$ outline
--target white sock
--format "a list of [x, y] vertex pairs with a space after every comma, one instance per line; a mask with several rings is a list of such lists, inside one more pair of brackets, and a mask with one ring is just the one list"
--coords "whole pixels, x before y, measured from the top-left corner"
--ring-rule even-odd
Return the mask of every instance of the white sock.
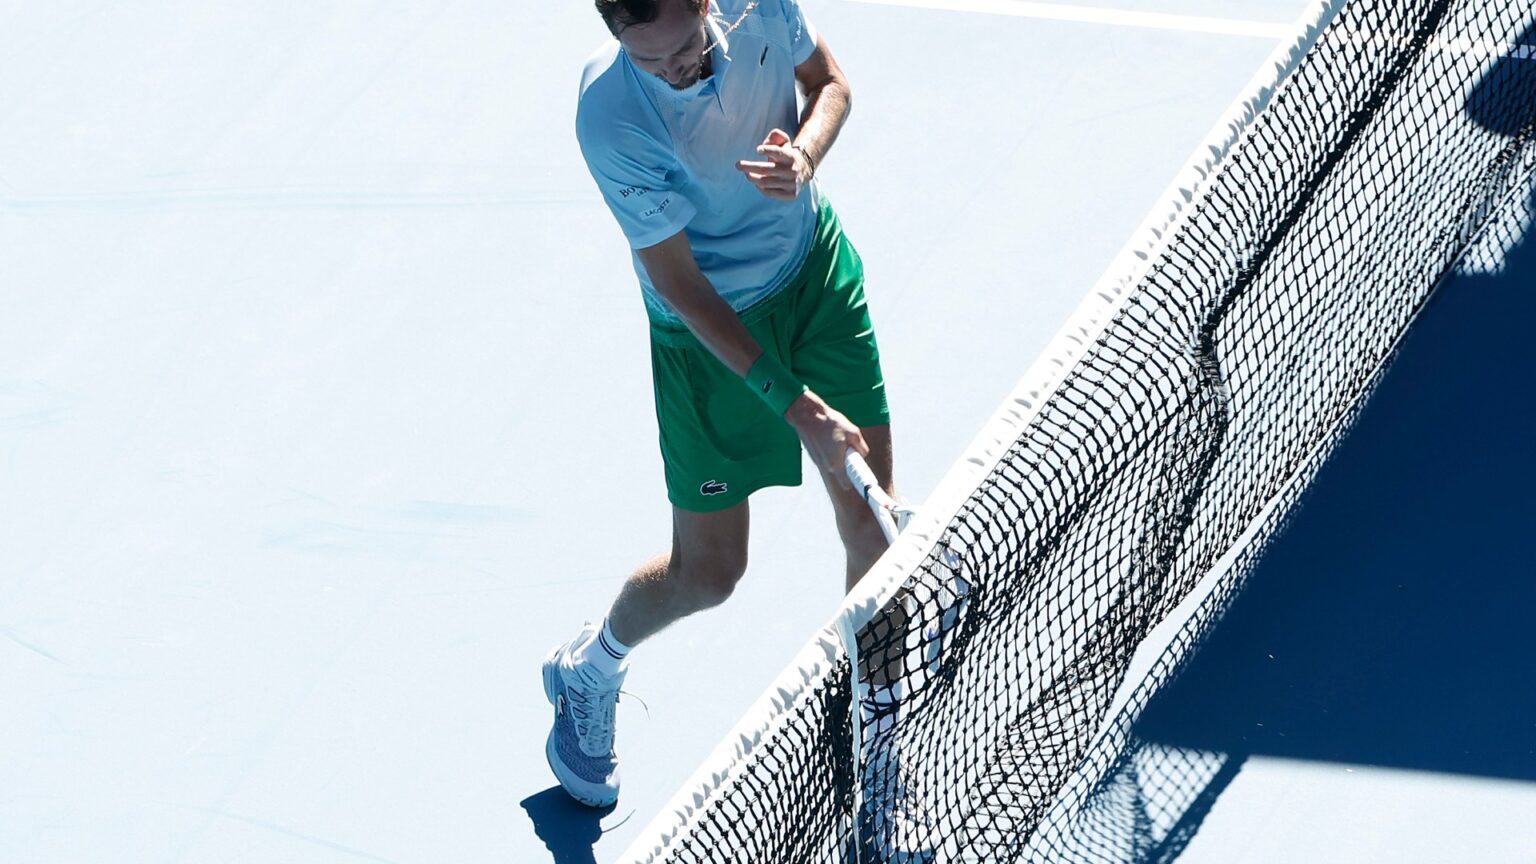
[[610, 622], [605, 618], [601, 627], [588, 639], [574, 649], [575, 659], [590, 665], [592, 669], [605, 677], [613, 677], [625, 672], [627, 656], [631, 649], [618, 640], [613, 634]]

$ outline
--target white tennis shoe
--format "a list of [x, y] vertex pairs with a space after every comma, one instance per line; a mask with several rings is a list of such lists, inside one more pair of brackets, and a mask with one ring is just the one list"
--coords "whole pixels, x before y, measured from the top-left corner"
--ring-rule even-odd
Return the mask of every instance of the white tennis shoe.
[[589, 622], [575, 639], [552, 650], [543, 666], [544, 690], [555, 711], [554, 723], [547, 740], [546, 755], [551, 768], [563, 788], [578, 802], [602, 809], [615, 803], [619, 793], [619, 775], [614, 744], [615, 709], [624, 672], [612, 677], [603, 676], [586, 663], [577, 662], [572, 654], [576, 648], [596, 636], [596, 627]]

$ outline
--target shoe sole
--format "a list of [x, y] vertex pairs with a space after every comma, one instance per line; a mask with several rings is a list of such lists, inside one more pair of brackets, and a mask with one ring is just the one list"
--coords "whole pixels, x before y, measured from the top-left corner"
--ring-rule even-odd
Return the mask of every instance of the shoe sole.
[[[557, 731], [553, 727], [546, 741], [546, 759], [552, 772], [562, 787], [573, 799], [589, 807], [601, 809], [615, 805], [618, 795], [617, 790], [609, 790], [604, 787], [591, 785], [579, 778], [569, 777], [562, 767], [557, 754]], [[558, 658], [562, 646], [556, 646], [545, 660], [542, 671], [546, 698], [556, 711], [555, 720], [558, 724], [559, 695], [563, 685], [559, 678]]]

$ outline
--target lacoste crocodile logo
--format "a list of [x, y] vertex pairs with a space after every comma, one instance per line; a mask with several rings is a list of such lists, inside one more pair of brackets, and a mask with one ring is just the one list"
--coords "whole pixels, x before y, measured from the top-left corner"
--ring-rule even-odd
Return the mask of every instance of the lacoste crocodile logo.
[[728, 485], [723, 482], [712, 480], [703, 483], [700, 488], [700, 494], [707, 496], [711, 496], [723, 494], [728, 491]]

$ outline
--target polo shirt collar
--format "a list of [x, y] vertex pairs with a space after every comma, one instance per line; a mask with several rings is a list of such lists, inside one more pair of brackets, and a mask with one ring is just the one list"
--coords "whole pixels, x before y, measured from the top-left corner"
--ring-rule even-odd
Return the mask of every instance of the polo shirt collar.
[[731, 64], [729, 37], [713, 12], [705, 20], [707, 37], [712, 45], [711, 52], [712, 73], [709, 78], [700, 81], [685, 90], [679, 91], [671, 88], [663, 79], [635, 67], [636, 74], [661, 97], [679, 102], [689, 102], [707, 95], [713, 98], [723, 112], [724, 106], [720, 91], [720, 82]]

